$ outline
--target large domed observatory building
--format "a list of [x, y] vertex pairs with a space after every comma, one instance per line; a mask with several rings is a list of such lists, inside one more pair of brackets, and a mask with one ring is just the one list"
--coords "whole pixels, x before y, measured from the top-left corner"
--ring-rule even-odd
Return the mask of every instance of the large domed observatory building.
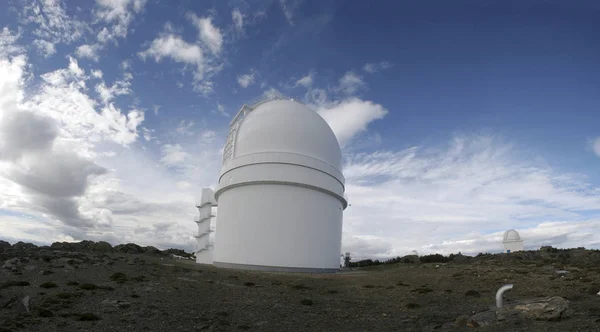
[[340, 260], [343, 211], [348, 205], [345, 189], [345, 179], [342, 173], [342, 158], [340, 146], [332, 130], [322, 117], [312, 109], [297, 101], [279, 96], [261, 101], [250, 106], [244, 105], [232, 121], [223, 152], [222, 166], [217, 187], [214, 192], [214, 205], [218, 205], [214, 243], [213, 264], [220, 267], [277, 271], [304, 272], [333, 272], [340, 269]]
[[510, 229], [504, 233], [503, 240], [503, 244], [505, 252], [508, 253], [518, 251], [522, 251], [524, 247], [523, 246], [523, 241], [517, 231], [513, 229]]

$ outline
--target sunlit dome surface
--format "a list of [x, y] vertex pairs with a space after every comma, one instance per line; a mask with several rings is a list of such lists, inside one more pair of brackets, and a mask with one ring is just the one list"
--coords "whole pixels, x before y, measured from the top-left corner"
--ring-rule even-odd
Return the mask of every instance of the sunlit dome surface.
[[520, 241], [521, 239], [519, 234], [516, 230], [512, 229], [505, 232], [504, 235], [503, 241]]
[[281, 99], [264, 102], [252, 110], [242, 121], [238, 130], [235, 145], [235, 151], [232, 159], [242, 156], [256, 153], [269, 152], [289, 153], [306, 156], [319, 160], [341, 170], [342, 159], [340, 146], [332, 130], [321, 116], [303, 104], [292, 100]]

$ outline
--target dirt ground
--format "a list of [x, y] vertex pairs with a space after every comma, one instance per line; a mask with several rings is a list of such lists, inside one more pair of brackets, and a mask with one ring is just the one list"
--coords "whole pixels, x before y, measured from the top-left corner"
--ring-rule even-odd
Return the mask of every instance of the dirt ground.
[[[4, 267], [0, 273], [0, 331], [235, 331], [242, 330], [265, 331], [455, 331], [475, 329], [485, 331], [600, 331], [600, 275], [599, 270], [562, 266], [570, 272], [562, 275], [556, 273], [556, 268], [542, 263], [537, 264], [485, 262], [474, 264], [397, 264], [350, 270], [335, 274], [301, 274], [256, 272], [222, 269], [196, 264], [192, 261], [127, 254], [73, 253], [55, 253], [49, 257], [23, 259], [11, 269]], [[559, 296], [569, 300], [570, 315], [558, 321], [543, 321], [522, 319], [510, 320], [478, 328], [454, 326], [457, 317], [487, 310], [494, 306], [496, 289], [507, 283], [513, 283], [515, 288], [504, 295], [506, 304], [518, 299]], [[24, 296], [30, 296], [29, 313], [20, 302]]]

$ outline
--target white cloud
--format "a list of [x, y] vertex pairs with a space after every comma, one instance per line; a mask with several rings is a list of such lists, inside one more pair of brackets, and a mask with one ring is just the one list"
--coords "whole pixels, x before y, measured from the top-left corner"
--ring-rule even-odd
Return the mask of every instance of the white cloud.
[[166, 164], [164, 165], [171, 166], [180, 165], [186, 162], [191, 156], [190, 154], [185, 151], [179, 143], [174, 145], [170, 144], [166, 144], [161, 147], [162, 153], [162, 158], [160, 159], [161, 163]]
[[[600, 236], [593, 230], [600, 225], [600, 220], [587, 222], [586, 213], [600, 210], [600, 188], [592, 188], [578, 176], [563, 174], [529, 160], [521, 160], [511, 145], [491, 136], [467, 135], [454, 137], [449, 143], [441, 146], [417, 146], [401, 150], [389, 150], [347, 155], [344, 173], [347, 179], [347, 193], [352, 204], [346, 211], [344, 217], [345, 240], [344, 247], [355, 255], [386, 257], [406, 254], [415, 249], [421, 253], [450, 252], [476, 253], [480, 251], [501, 251], [501, 231], [515, 227], [522, 233], [526, 247], [534, 248], [545, 243], [557, 246], [576, 246], [581, 236], [591, 237], [587, 242], [600, 243]], [[375, 248], [362, 248], [360, 239], [365, 236], [381, 245]], [[551, 221], [566, 221], [571, 222], [551, 223]]]
[[256, 75], [256, 71], [252, 69], [248, 74], [241, 75], [237, 77], [237, 81], [239, 85], [243, 88], [247, 88], [255, 82]]
[[102, 71], [98, 69], [99, 70], [91, 70], [91, 72], [92, 76], [98, 79], [102, 79], [103, 75], [103, 72]]
[[[106, 240], [114, 244], [130, 242], [161, 247], [183, 247], [188, 250], [194, 249], [195, 239], [191, 236], [195, 226], [191, 219], [196, 210], [194, 206], [195, 186], [212, 186], [219, 168], [219, 150], [213, 146], [215, 132], [205, 131], [195, 144], [184, 145], [195, 156], [175, 173], [156, 165], [160, 158], [155, 159], [132, 143], [140, 130], [146, 140], [154, 140], [154, 129], [140, 127], [145, 114], [135, 108], [125, 113], [112, 103], [96, 102], [86, 84], [90, 78], [101, 79], [100, 70], [91, 70], [89, 76], [72, 57], [64, 68], [45, 73], [38, 78], [27, 71], [31, 68], [22, 48], [9, 41], [0, 50], [5, 51], [0, 58], [0, 188], [0, 207], [20, 216], [3, 218], [2, 238], [46, 243], [54, 241]], [[36, 88], [25, 95], [25, 81], [35, 83]], [[162, 161], [173, 162], [182, 157], [172, 154]], [[131, 79], [125, 73], [123, 79]]]
[[74, 17], [70, 17], [67, 15], [63, 1], [57, 0], [46, 0], [31, 2], [24, 6], [21, 15], [21, 22], [26, 25], [34, 25], [35, 27], [32, 31], [33, 35], [40, 39], [54, 44], [61, 43], [70, 43], [82, 37], [85, 32], [89, 29], [88, 25]]
[[378, 119], [382, 119], [388, 112], [382, 105], [376, 104], [370, 101], [366, 101], [356, 98], [351, 98], [346, 100], [328, 105], [322, 106], [317, 109], [318, 113], [326, 120], [334, 132], [341, 146], [345, 146], [350, 140], [358, 134], [366, 130], [368, 125], [373, 121]]
[[218, 103], [217, 104], [217, 109], [220, 114], [227, 117], [230, 115], [225, 111], [225, 107], [222, 104]]
[[596, 155], [600, 157], [600, 137], [597, 137], [592, 143], [592, 149]]
[[[131, 85], [130, 81], [132, 77], [129, 73], [125, 73], [122, 78], [115, 81], [113, 85], [109, 86], [103, 81], [95, 86], [95, 91], [99, 94], [103, 104], [107, 105], [116, 97], [122, 95], [127, 95], [131, 93]], [[102, 74], [100, 71], [100, 78]]]
[[19, 34], [14, 34], [5, 26], [0, 32], [0, 58], [4, 58], [12, 55], [19, 54], [24, 52], [24, 48], [16, 43], [20, 36]]
[[310, 72], [305, 76], [299, 79], [295, 82], [295, 86], [303, 86], [307, 88], [311, 87], [313, 83], [314, 72]]
[[69, 64], [68, 68], [71, 73], [80, 78], [84, 76], [85, 75], [85, 71], [80, 67], [79, 66], [77, 60], [71, 57], [67, 57], [69, 58]]
[[176, 129], [176, 132], [181, 135], [193, 135], [193, 132], [189, 130], [195, 125], [195, 123], [192, 119], [191, 121], [182, 120], [179, 125]]
[[201, 18], [196, 15], [192, 13], [187, 16], [198, 30], [199, 35], [199, 39], [208, 47], [213, 54], [219, 54], [221, 50], [223, 42], [223, 37], [221, 32], [219, 28], [215, 27], [212, 23], [212, 17], [203, 17]]
[[352, 95], [361, 89], [365, 87], [365, 84], [361, 77], [351, 71], [347, 71], [339, 80], [339, 86], [336, 90], [344, 93], [348, 95]]
[[239, 9], [238, 10], [237, 8], [232, 11], [232, 19], [234, 23], [234, 25], [237, 31], [243, 31], [244, 23], [244, 16], [246, 16], [242, 14]]
[[37, 39], [35, 40], [34, 40], [33, 44], [37, 49], [39, 53], [45, 57], [48, 57], [56, 53], [56, 50], [54, 44], [45, 40]]
[[98, 51], [102, 48], [99, 44], [91, 44], [93, 45], [83, 44], [85, 45], [80, 45], [76, 50], [76, 55], [80, 58], [88, 58], [92, 60], [97, 62], [99, 59]]
[[176, 62], [182, 63], [195, 66], [196, 68], [195, 76], [202, 79], [204, 71], [204, 67], [203, 63], [204, 57], [202, 49], [197, 45], [188, 43], [178, 36], [171, 34], [164, 34], [153, 40], [150, 46], [147, 50], [138, 53], [143, 60], [149, 57], [154, 58], [155, 62], [159, 62], [164, 58], [169, 58]]
[[379, 63], [368, 63], [363, 66], [363, 70], [368, 73], [372, 74], [392, 67], [392, 63], [385, 61], [383, 61]]
[[129, 26], [133, 20], [136, 13], [140, 13], [143, 9], [147, 1], [145, 0], [96, 0], [96, 5], [97, 7], [94, 13], [96, 20], [105, 22], [110, 25], [104, 28], [98, 33], [97, 38], [101, 43], [105, 43], [118, 37], [124, 38], [128, 35]]

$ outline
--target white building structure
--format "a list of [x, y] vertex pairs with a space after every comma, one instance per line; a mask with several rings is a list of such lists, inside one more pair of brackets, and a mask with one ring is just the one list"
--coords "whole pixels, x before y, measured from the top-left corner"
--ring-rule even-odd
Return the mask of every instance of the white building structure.
[[342, 158], [340, 146], [332, 130], [322, 117], [313, 110], [294, 100], [278, 97], [262, 101], [250, 106], [244, 105], [230, 123], [230, 131], [225, 144], [218, 187], [214, 191], [215, 205], [218, 201], [214, 250], [214, 265], [221, 267], [278, 271], [317, 272], [332, 272], [340, 269], [340, 258], [343, 211], [348, 205], [345, 189], [345, 179], [341, 171]]
[[196, 204], [199, 211], [199, 217], [194, 220], [198, 226], [198, 232], [193, 235], [197, 239], [198, 245], [195, 254], [197, 263], [206, 264], [212, 264], [213, 260], [212, 249], [213, 246], [210, 242], [211, 224], [211, 220], [214, 216], [211, 209], [217, 205], [213, 190], [209, 188], [203, 188], [200, 200]]
[[521, 251], [523, 250], [523, 241], [520, 237], [519, 233], [515, 230], [514, 229], [510, 229], [504, 233], [503, 239], [503, 243], [505, 252], [510, 253], [510, 252]]

